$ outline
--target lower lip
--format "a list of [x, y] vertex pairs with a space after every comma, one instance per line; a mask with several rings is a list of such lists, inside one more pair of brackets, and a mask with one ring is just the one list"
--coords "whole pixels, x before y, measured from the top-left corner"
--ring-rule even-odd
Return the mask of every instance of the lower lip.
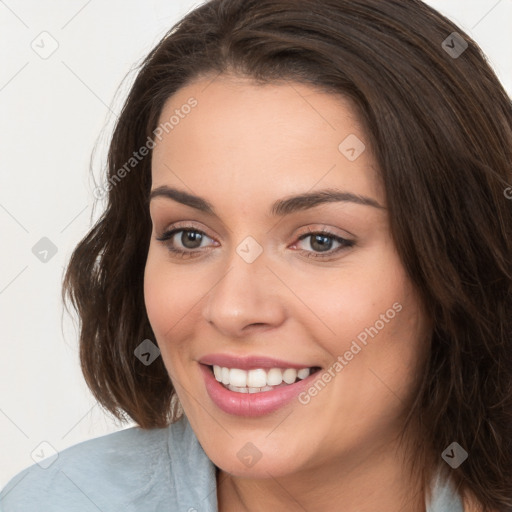
[[271, 413], [288, 404], [310, 385], [311, 381], [319, 375], [319, 370], [308, 377], [295, 383], [269, 391], [254, 393], [242, 393], [234, 392], [226, 388], [216, 380], [210, 367], [200, 363], [200, 367], [204, 378], [207, 392], [212, 401], [223, 411], [229, 414], [250, 417], [256, 417]]

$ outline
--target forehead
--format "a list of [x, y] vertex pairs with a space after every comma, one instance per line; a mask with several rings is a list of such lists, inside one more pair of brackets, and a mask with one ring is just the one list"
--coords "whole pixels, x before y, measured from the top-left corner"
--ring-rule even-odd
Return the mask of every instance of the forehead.
[[184, 185], [204, 191], [221, 187], [224, 181], [241, 194], [253, 194], [273, 186], [282, 194], [291, 194], [313, 188], [317, 182], [321, 186], [343, 186], [356, 193], [372, 194], [378, 200], [383, 200], [377, 179], [378, 174], [371, 150], [351, 101], [339, 95], [329, 94], [306, 84], [285, 82], [260, 85], [249, 79], [221, 75], [216, 77], [201, 78], [180, 89], [166, 101], [159, 119], [159, 127], [164, 127], [153, 151], [152, 166], [153, 188], [163, 185]]

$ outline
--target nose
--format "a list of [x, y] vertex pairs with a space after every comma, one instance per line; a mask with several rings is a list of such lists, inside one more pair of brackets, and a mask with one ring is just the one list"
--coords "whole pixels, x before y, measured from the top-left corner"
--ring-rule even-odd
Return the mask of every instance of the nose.
[[267, 266], [268, 262], [263, 253], [250, 264], [234, 252], [225, 271], [209, 293], [204, 303], [203, 316], [207, 322], [224, 336], [232, 339], [241, 338], [256, 330], [266, 330], [280, 326], [286, 320], [286, 299], [283, 295], [286, 291], [285, 286]]

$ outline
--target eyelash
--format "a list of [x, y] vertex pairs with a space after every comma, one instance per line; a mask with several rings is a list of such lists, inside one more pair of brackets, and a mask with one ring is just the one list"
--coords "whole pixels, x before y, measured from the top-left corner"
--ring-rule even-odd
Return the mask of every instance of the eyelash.
[[[325, 259], [354, 246], [355, 242], [354, 241], [345, 239], [326, 230], [320, 230], [306, 233], [298, 237], [297, 241], [301, 241], [309, 237], [319, 235], [334, 239], [338, 243], [343, 244], [339, 248], [322, 253], [315, 253], [311, 251], [299, 250], [300, 253], [308, 253], [307, 257], [310, 258]], [[197, 233], [211, 239], [206, 233], [192, 226], [180, 226], [164, 232], [160, 237], [155, 238], [164, 244], [170, 252], [179, 257], [185, 257], [185, 255], [196, 255], [200, 252], [204, 251], [200, 249], [190, 250], [177, 249], [171, 245], [172, 239], [176, 233], [184, 232]]]

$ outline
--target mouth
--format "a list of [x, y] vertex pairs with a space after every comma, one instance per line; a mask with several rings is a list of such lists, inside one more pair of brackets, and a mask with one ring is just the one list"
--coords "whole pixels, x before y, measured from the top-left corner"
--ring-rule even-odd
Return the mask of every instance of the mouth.
[[259, 393], [272, 391], [284, 387], [290, 386], [305, 379], [321, 370], [318, 366], [299, 368], [282, 368], [278, 367], [270, 368], [258, 368], [249, 370], [245, 370], [238, 368], [230, 368], [217, 365], [206, 365], [213, 376], [224, 388], [235, 393]]
[[300, 404], [300, 396], [317, 378], [320, 373], [321, 367], [287, 368], [253, 368], [245, 370], [201, 363], [198, 365], [203, 377], [206, 392], [212, 402], [218, 409], [230, 415], [255, 418], [276, 412], [284, 407]]

